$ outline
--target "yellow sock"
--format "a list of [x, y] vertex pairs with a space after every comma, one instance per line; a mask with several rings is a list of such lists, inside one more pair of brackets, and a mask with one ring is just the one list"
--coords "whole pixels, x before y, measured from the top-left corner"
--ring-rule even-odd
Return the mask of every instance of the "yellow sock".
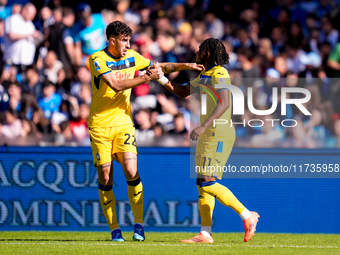
[[198, 205], [201, 217], [201, 226], [212, 226], [212, 219], [213, 211], [215, 204], [215, 198], [206, 192], [198, 185], [197, 186], [199, 194]]
[[209, 194], [217, 199], [220, 203], [233, 209], [236, 213], [241, 214], [245, 207], [239, 201], [229, 189], [222, 185], [218, 183], [214, 183], [213, 185], [207, 186], [203, 186], [202, 189]]
[[116, 200], [114, 194], [112, 190], [112, 185], [105, 186], [100, 184], [99, 185], [99, 195], [100, 203], [106, 219], [111, 231], [119, 227], [117, 220], [116, 211]]
[[130, 203], [134, 217], [134, 224], [139, 223], [143, 224], [143, 186], [139, 176], [137, 178], [127, 181], [128, 193], [128, 195]]

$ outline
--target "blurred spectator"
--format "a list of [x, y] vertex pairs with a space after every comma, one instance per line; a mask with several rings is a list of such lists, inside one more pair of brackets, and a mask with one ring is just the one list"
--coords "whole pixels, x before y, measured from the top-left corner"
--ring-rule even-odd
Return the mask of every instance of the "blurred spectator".
[[264, 76], [266, 72], [267, 69], [273, 66], [274, 62], [273, 54], [272, 50], [272, 46], [270, 40], [266, 38], [264, 38], [259, 41], [258, 50], [259, 55], [256, 58], [256, 66], [257, 64], [260, 68], [262, 76]]
[[192, 28], [190, 24], [186, 22], [184, 22], [179, 26], [178, 31], [179, 32], [177, 36], [176, 37], [176, 45], [174, 49], [174, 52], [179, 62], [186, 63], [191, 62], [195, 62], [196, 56], [196, 52], [194, 52], [191, 48]]
[[211, 10], [205, 14], [205, 19], [207, 26], [207, 30], [211, 37], [219, 39], [223, 39], [222, 38], [224, 34], [224, 27], [223, 23], [220, 19], [216, 17], [215, 13]]
[[23, 92], [27, 92], [32, 94], [36, 97], [34, 98], [39, 98], [42, 94], [42, 83], [40, 79], [37, 71], [33, 68], [28, 68], [25, 70], [24, 77], [22, 87]]
[[32, 120], [35, 126], [36, 126], [40, 136], [43, 135], [48, 135], [53, 133], [53, 129], [51, 124], [49, 120], [44, 116], [44, 111], [39, 108], [33, 112], [33, 116]]
[[281, 28], [279, 27], [273, 27], [271, 31], [271, 38], [273, 51], [273, 55], [278, 57], [283, 49], [284, 45], [284, 36]]
[[139, 25], [142, 32], [146, 33], [151, 37], [153, 37], [153, 34], [154, 24], [152, 20], [150, 18], [151, 11], [149, 7], [145, 5], [142, 5], [140, 11], [141, 21]]
[[95, 52], [105, 48], [106, 44], [105, 32], [106, 26], [105, 21], [102, 15], [97, 13], [93, 14], [90, 6], [84, 3], [83, 3], [78, 6], [78, 12], [80, 21], [74, 25], [73, 35], [75, 44], [75, 63], [80, 66], [87, 63], [87, 58]]
[[78, 68], [77, 75], [77, 81], [72, 84], [71, 83], [70, 93], [71, 95], [77, 97], [80, 101], [80, 98], [81, 84], [86, 83], [91, 83], [91, 74], [89, 70], [86, 66], [81, 66]]
[[285, 73], [286, 75], [287, 69], [286, 62], [285, 58], [280, 56], [281, 57], [276, 57], [275, 59], [274, 68], [280, 73], [280, 77], [284, 77]]
[[171, 35], [164, 33], [159, 33], [157, 36], [156, 40], [162, 52], [163, 56], [163, 58], [159, 61], [162, 62], [177, 62], [177, 59], [172, 50], [174, 49], [175, 45], [175, 40]]
[[7, 86], [7, 94], [5, 91], [0, 102], [0, 110], [3, 111], [4, 111], [9, 107], [16, 111], [19, 111], [20, 107], [21, 95], [21, 85], [19, 82], [15, 81], [16, 82], [8, 82], [7, 84], [5, 83], [6, 88]]
[[287, 53], [286, 63], [287, 67], [287, 69], [294, 72], [298, 74], [300, 72], [304, 71], [305, 69], [305, 65], [301, 62], [301, 58], [307, 54], [301, 49], [300, 49], [298, 45], [291, 42], [290, 42], [286, 45], [285, 49]]
[[12, 8], [11, 6], [7, 6], [8, 0], [0, 0], [0, 18], [4, 20], [12, 14]]
[[19, 118], [18, 120], [18, 112], [9, 107], [5, 111], [5, 121], [3, 125], [1, 127], [1, 135], [6, 137], [9, 138], [15, 138], [21, 136], [26, 136], [30, 131], [30, 127], [27, 121], [22, 122]]
[[155, 24], [155, 28], [154, 35], [155, 35], [158, 33], [167, 33], [171, 35], [173, 35], [175, 34], [175, 30], [166, 14], [163, 10], [161, 10], [157, 12], [157, 16]]
[[90, 83], [82, 83], [79, 97], [80, 99], [80, 103], [83, 104], [90, 105], [92, 96], [92, 92], [91, 85]]
[[185, 23], [185, 9], [184, 5], [180, 4], [176, 4], [173, 8], [172, 6], [172, 18], [171, 22], [173, 26], [177, 31], [179, 27], [184, 21]]
[[56, 89], [55, 85], [51, 82], [47, 80], [43, 84], [43, 96], [38, 99], [38, 103], [42, 110], [46, 119], [50, 119], [51, 118], [54, 111], [59, 111], [59, 109], [62, 99], [60, 95], [56, 93], [55, 94]]
[[73, 39], [71, 36], [69, 27], [73, 27], [75, 16], [73, 10], [70, 8], [58, 8], [53, 10], [54, 24], [49, 26], [47, 30], [47, 36], [45, 33], [45, 37], [47, 37], [47, 46], [49, 51], [55, 52], [58, 58], [63, 65], [66, 71], [68, 78], [72, 78], [73, 73], [72, 72], [72, 63], [74, 47], [73, 46]]
[[60, 126], [61, 122], [70, 120], [75, 115], [73, 114], [74, 110], [73, 105], [67, 100], [62, 100], [60, 106], [59, 111], [54, 111], [51, 118], [51, 124], [54, 131], [59, 134], [61, 133]]
[[321, 44], [323, 42], [328, 42], [331, 44], [332, 48], [334, 48], [339, 38], [339, 33], [335, 28], [334, 30], [333, 25], [330, 17], [329, 16], [325, 16], [321, 18], [321, 25], [320, 40]]
[[203, 11], [200, 7], [199, 1], [195, 0], [186, 0], [185, 3], [185, 8], [186, 18], [189, 22], [198, 21], [202, 21], [204, 16], [204, 12]]
[[293, 22], [290, 24], [290, 28], [287, 37], [288, 42], [292, 43], [290, 44], [299, 45], [297, 46], [301, 48], [303, 47], [305, 42], [304, 41], [304, 37], [301, 25], [299, 22]]
[[252, 61], [253, 61], [253, 54], [249, 49], [243, 48], [239, 48], [237, 52], [238, 56], [238, 60], [239, 64], [242, 69], [242, 77], [246, 79], [245, 82], [249, 86], [252, 81], [251, 79], [259, 78], [261, 77], [261, 73], [259, 67], [254, 65]]
[[39, 106], [35, 97], [34, 96], [34, 95], [28, 93], [24, 93], [21, 97], [19, 114], [19, 118], [23, 120], [28, 120], [28, 121], [32, 120], [33, 116], [33, 112], [39, 110]]
[[87, 122], [89, 116], [90, 108], [88, 104], [83, 103], [83, 104], [80, 105], [80, 113], [78, 118], [70, 121], [70, 127], [73, 134], [77, 140], [81, 141], [88, 137], [89, 137]]
[[245, 29], [241, 29], [237, 31], [237, 41], [235, 46], [234, 47], [238, 49], [239, 48], [249, 49], [251, 51], [255, 53], [256, 51], [256, 47], [254, 43], [250, 37], [248, 31], [245, 30]]
[[45, 33], [48, 26], [52, 25], [55, 21], [54, 17], [52, 15], [52, 11], [48, 6], [44, 6], [39, 12], [39, 13], [38, 17], [34, 23], [35, 26], [37, 30], [38, 30], [43, 34]]
[[144, 140], [146, 140], [154, 137], [154, 131], [152, 130], [151, 115], [150, 110], [145, 109], [141, 109], [135, 113], [135, 117], [136, 135], [137, 139]]
[[[123, 14], [123, 16], [124, 20], [130, 23], [132, 23], [136, 25], [140, 24], [141, 20], [140, 12], [139, 11], [141, 7], [141, 3], [138, 1], [134, 1], [133, 3], [132, 1], [131, 7], [126, 9], [126, 7], [119, 12]], [[130, 1], [125, 1], [125, 2], [128, 8], [130, 4]]]
[[57, 54], [53, 51], [49, 51], [46, 56], [44, 61], [44, 65], [43, 74], [46, 80], [47, 80], [55, 84], [60, 84], [64, 81], [65, 77], [65, 71], [64, 71], [62, 62], [57, 59]]
[[23, 8], [20, 14], [15, 14], [6, 19], [5, 26], [5, 46], [6, 48], [4, 58], [6, 62], [10, 64], [12, 63], [19, 66], [27, 66], [32, 64], [34, 60], [34, 56], [36, 48], [35, 41], [33, 41], [41, 36], [41, 32], [36, 30], [32, 22], [36, 14], [36, 10], [35, 6], [31, 3], [27, 3]]
[[188, 135], [188, 131], [185, 126], [184, 123], [185, 125], [184, 119], [184, 115], [181, 113], [177, 113], [174, 117], [174, 125], [173, 129], [170, 129], [169, 132], [170, 134], [183, 135]]

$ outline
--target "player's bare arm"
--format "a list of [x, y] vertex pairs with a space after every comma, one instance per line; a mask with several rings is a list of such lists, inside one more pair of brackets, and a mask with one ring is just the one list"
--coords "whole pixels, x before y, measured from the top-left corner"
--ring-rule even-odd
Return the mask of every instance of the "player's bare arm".
[[205, 131], [208, 126], [212, 125], [214, 120], [220, 118], [223, 114], [229, 107], [230, 106], [229, 97], [229, 90], [219, 90], [218, 93], [221, 99], [222, 104], [219, 103], [215, 108], [210, 116], [199, 126], [193, 129], [190, 134], [190, 139], [194, 141], [198, 140], [198, 139]]
[[179, 71], [188, 70], [196, 70], [201, 71], [205, 70], [204, 66], [202, 64], [190, 63], [168, 63], [164, 62], [166, 63], [159, 63], [159, 65], [162, 69], [162, 71], [166, 74]]
[[198, 90], [192, 86], [191, 86], [189, 82], [188, 83], [184, 85], [169, 81], [163, 86], [168, 90], [181, 98], [184, 98], [191, 94], [198, 92]]
[[141, 84], [143, 84], [152, 80], [156, 80], [161, 78], [164, 74], [161, 68], [154, 68], [149, 70], [149, 72], [142, 76], [131, 79], [118, 80], [115, 75], [111, 72], [105, 74], [101, 77], [109, 87], [113, 89], [116, 92], [122, 91], [128, 89], [133, 88]]

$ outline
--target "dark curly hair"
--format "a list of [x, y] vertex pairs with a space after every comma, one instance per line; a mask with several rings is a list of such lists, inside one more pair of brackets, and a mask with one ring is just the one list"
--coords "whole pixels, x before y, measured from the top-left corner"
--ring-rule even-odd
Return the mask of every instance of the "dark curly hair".
[[106, 36], [109, 41], [109, 37], [113, 35], [114, 36], [118, 36], [122, 35], [124, 36], [128, 36], [132, 37], [132, 31], [130, 27], [124, 23], [120, 21], [114, 21], [109, 24], [106, 29]]
[[199, 47], [200, 51], [208, 51], [210, 54], [212, 61], [213, 62], [219, 65], [229, 65], [229, 56], [223, 44], [220, 40], [212, 38], [207, 38], [209, 39], [204, 40]]

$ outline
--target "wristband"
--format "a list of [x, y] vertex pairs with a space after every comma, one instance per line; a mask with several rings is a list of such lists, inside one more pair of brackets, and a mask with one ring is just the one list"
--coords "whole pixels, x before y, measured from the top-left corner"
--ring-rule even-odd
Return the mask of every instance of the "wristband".
[[164, 86], [169, 80], [164, 76], [159, 79], [157, 81]]

